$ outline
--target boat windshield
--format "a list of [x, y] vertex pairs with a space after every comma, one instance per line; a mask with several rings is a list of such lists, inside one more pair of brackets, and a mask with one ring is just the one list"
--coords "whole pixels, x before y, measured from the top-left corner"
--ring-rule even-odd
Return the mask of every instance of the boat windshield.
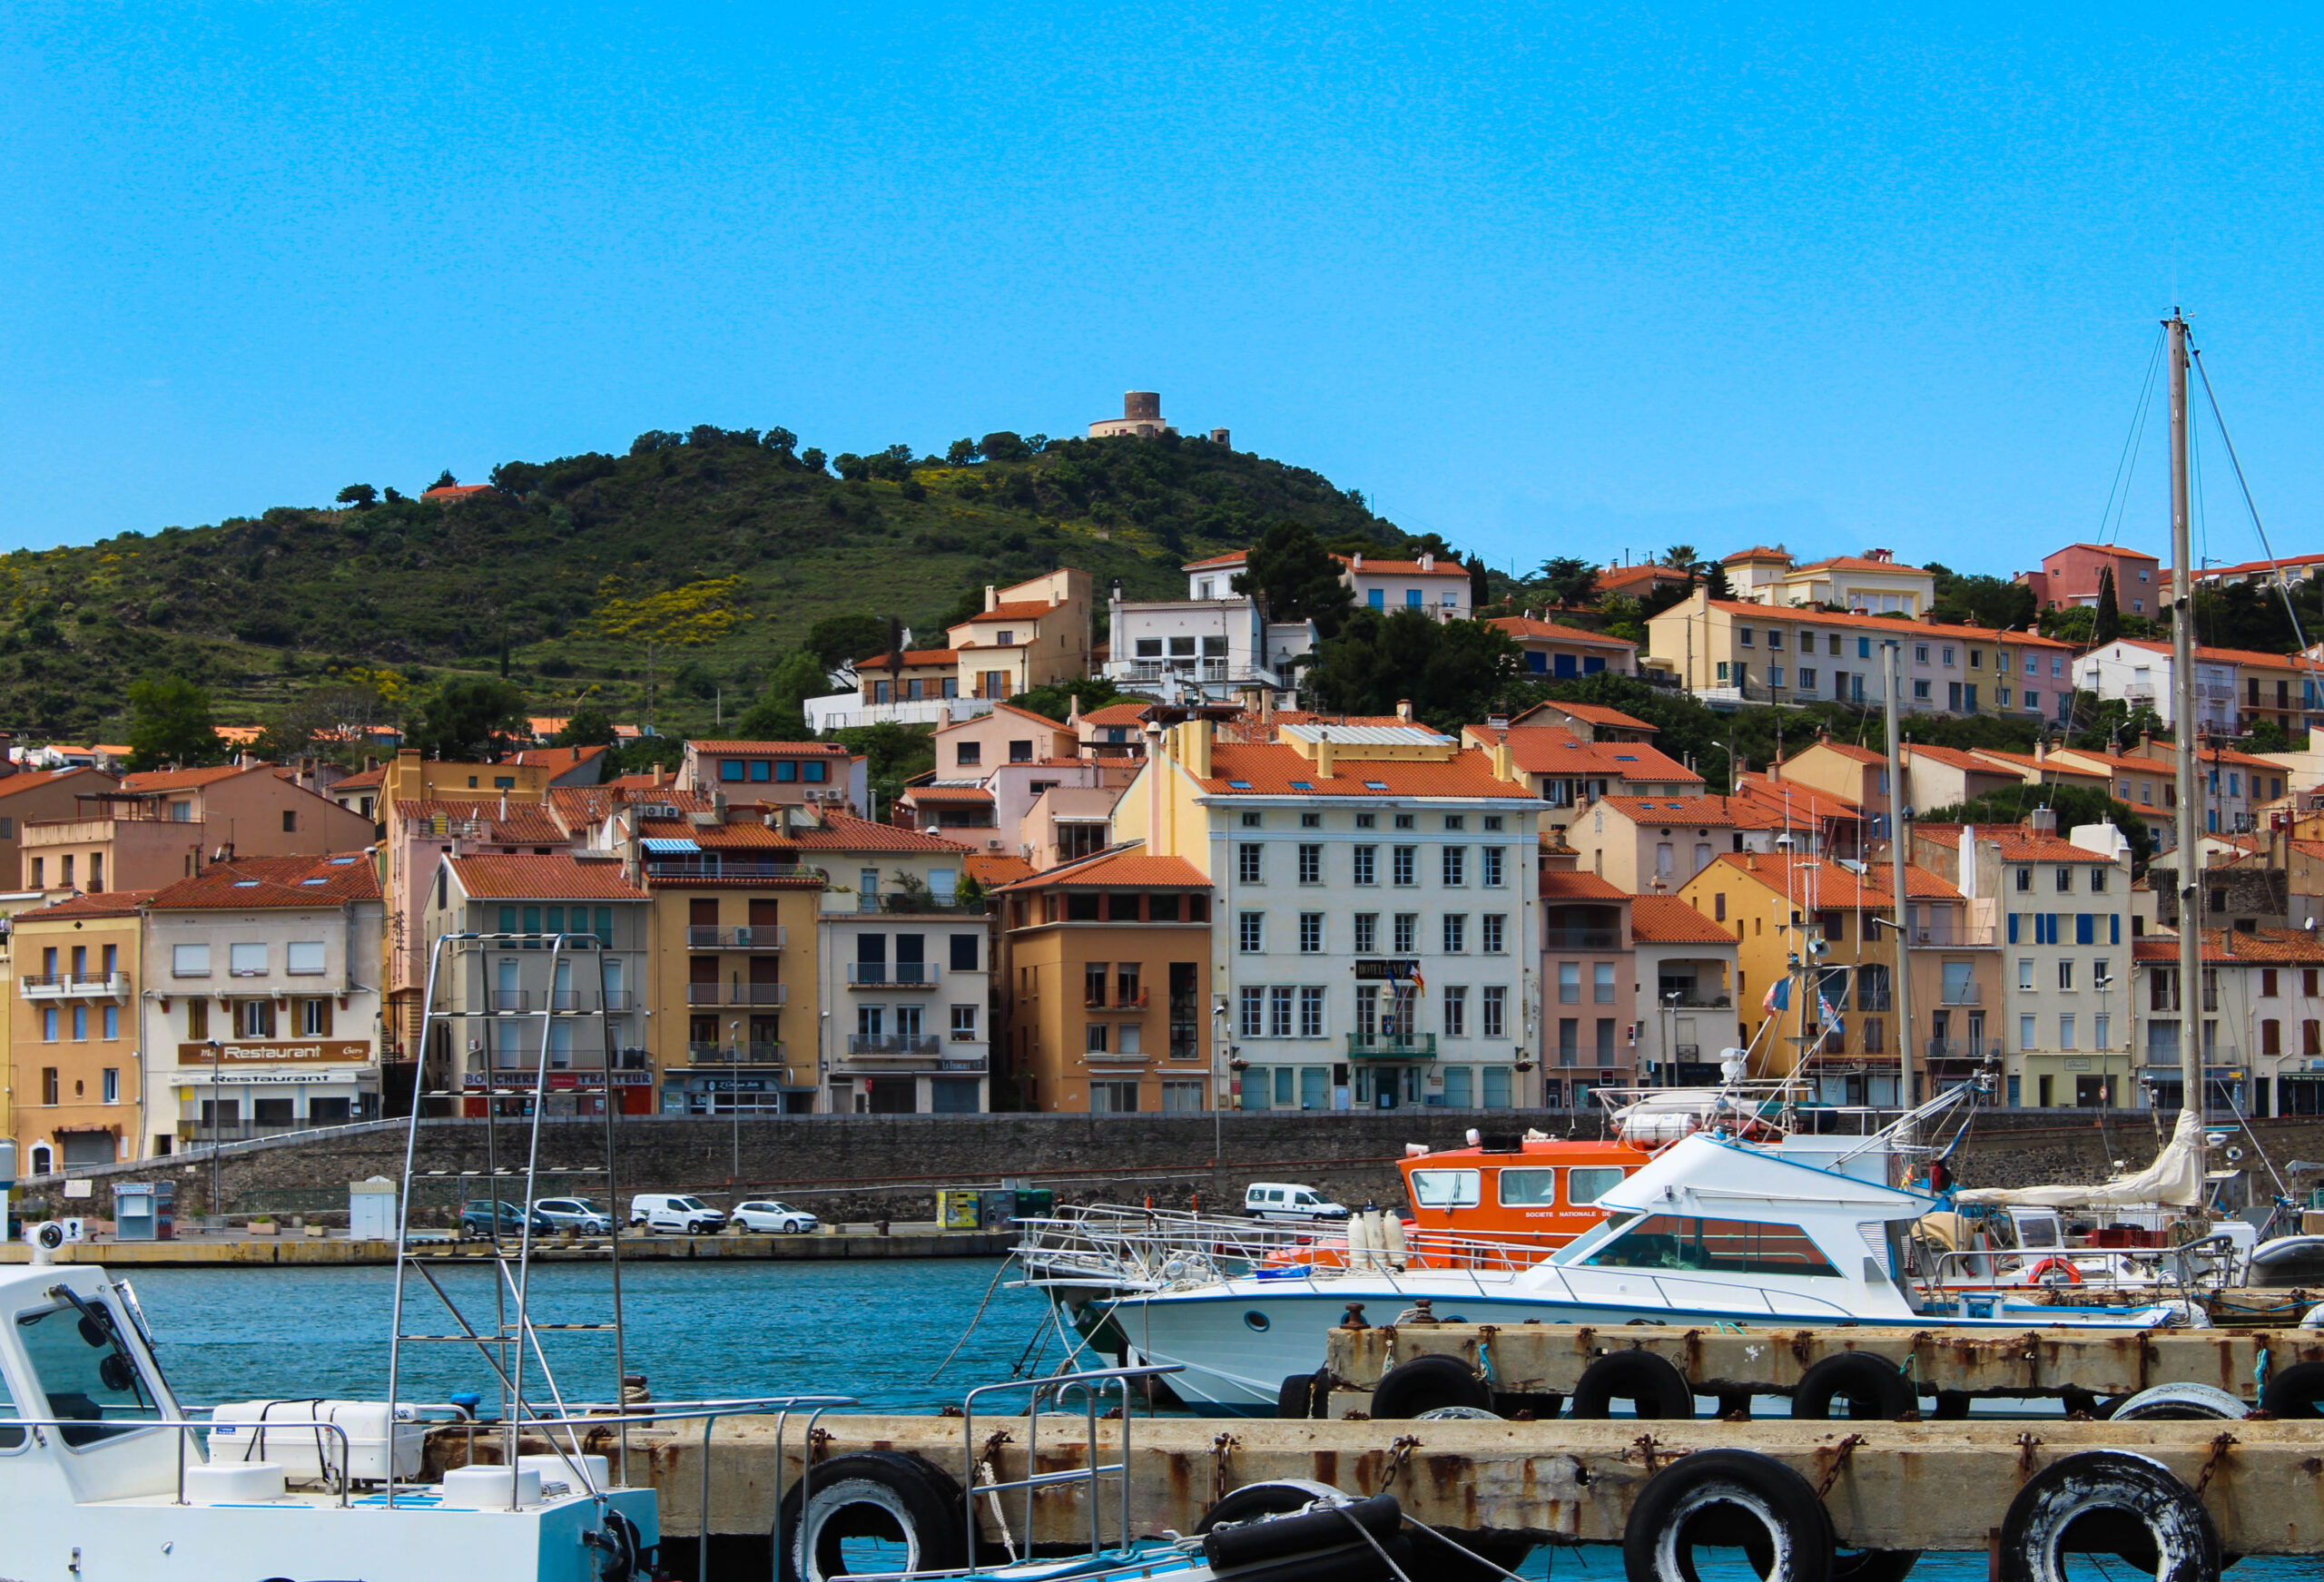
[[64, 1303], [17, 1316], [18, 1337], [44, 1397], [45, 1415], [72, 1422], [59, 1431], [66, 1445], [80, 1447], [136, 1430], [140, 1425], [161, 1419], [158, 1394], [118, 1327], [115, 1312], [104, 1302], [85, 1299], [77, 1306]]
[[1581, 1262], [1591, 1266], [1637, 1268], [1679, 1272], [1838, 1277], [1840, 1272], [1798, 1224], [1658, 1214], [1644, 1215]]
[[1422, 1208], [1443, 1209], [1478, 1206], [1480, 1200], [1480, 1173], [1475, 1170], [1454, 1170], [1435, 1169], [1412, 1171], [1410, 1178], [1414, 1204]]

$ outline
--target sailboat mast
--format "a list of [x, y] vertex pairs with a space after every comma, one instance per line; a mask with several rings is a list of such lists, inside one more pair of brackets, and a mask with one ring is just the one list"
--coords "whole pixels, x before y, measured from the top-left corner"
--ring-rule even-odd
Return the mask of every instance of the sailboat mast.
[[2191, 1106], [2199, 1119], [2207, 1119], [2201, 1025], [2201, 904], [2196, 746], [2197, 739], [2191, 528], [2187, 322], [2176, 307], [2166, 323], [2169, 349], [2172, 635], [2176, 809], [2175, 827], [2179, 904], [2180, 1039], [2183, 1106]]
[[1915, 1028], [1909, 953], [1910, 912], [1906, 880], [1907, 835], [1904, 815], [1908, 805], [1901, 751], [1898, 695], [1901, 683], [1901, 640], [1888, 640], [1883, 645], [1886, 770], [1888, 780], [1890, 858], [1895, 914], [1895, 957], [1893, 995], [1900, 1036], [1898, 1044], [1905, 1105], [1908, 1110], [1920, 1104], [1919, 1068], [1915, 1057]]

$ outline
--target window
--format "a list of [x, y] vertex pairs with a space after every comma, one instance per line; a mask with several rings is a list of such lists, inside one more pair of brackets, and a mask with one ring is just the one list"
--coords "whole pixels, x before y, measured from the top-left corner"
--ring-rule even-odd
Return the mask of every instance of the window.
[[1768, 668], [1769, 685], [1780, 687], [1786, 684], [1785, 677], [1786, 673], [1785, 667], [1778, 664], [1770, 664]]
[[1085, 1025], [1085, 1053], [1102, 1054], [1108, 1052], [1108, 1024], [1091, 1022]]
[[2076, 1017], [2071, 1014], [2063, 1014], [2059, 1017], [2059, 1041], [2058, 1047], [2062, 1050], [2070, 1051], [2076, 1048]]
[[1300, 816], [1300, 826], [1304, 829], [1320, 829], [1323, 825], [1323, 818], [1319, 812], [1303, 812]]
[[321, 976], [325, 971], [325, 944], [320, 941], [292, 941], [286, 948], [286, 969], [289, 974], [299, 976]]
[[1447, 954], [1465, 953], [1466, 948], [1466, 928], [1467, 919], [1465, 914], [1449, 913], [1442, 918], [1442, 951]]
[[1397, 813], [1393, 816], [1393, 827], [1398, 830], [1408, 830], [1415, 828], [1415, 815], [1409, 813]]
[[1392, 848], [1392, 883], [1397, 886], [1409, 887], [1416, 883], [1416, 860], [1417, 846], [1400, 845]]
[[1489, 913], [1482, 915], [1480, 921], [1480, 950], [1486, 954], [1501, 954], [1505, 952], [1505, 914]]
[[1507, 849], [1502, 847], [1485, 847], [1481, 850], [1481, 865], [1480, 882], [1487, 888], [1500, 888], [1505, 885], [1505, 860]]
[[1238, 863], [1237, 870], [1237, 881], [1246, 884], [1264, 883], [1263, 873], [1264, 845], [1256, 843], [1242, 843], [1237, 848]]
[[116, 1040], [119, 1037], [119, 1022], [120, 1011], [118, 1006], [109, 1004], [101, 1007], [101, 1037], [107, 1040]]
[[[42, 1104], [53, 1106], [60, 1103], [59, 1067], [42, 1067]], [[53, 1037], [54, 1013], [52, 1009], [48, 1014]]]
[[1246, 829], [1258, 829], [1264, 826], [1264, 814], [1255, 811], [1245, 811], [1240, 814], [1239, 819], [1240, 827]]
[[211, 972], [210, 947], [206, 944], [179, 944], [172, 948], [172, 976], [179, 978], [208, 978]]
[[2260, 995], [2264, 997], [2276, 997], [2279, 994], [2279, 976], [2276, 968], [2263, 968], [2260, 975], [2261, 980]]
[[2057, 988], [2063, 991], [2072, 991], [2074, 986], [2073, 981], [2074, 975], [2073, 959], [2062, 958], [2057, 964]]
[[239, 977], [264, 976], [268, 969], [268, 953], [266, 944], [262, 943], [237, 943], [230, 945], [230, 969], [232, 976]]
[[1762, 1275], [1838, 1276], [1839, 1272], [1799, 1226], [1794, 1224], [1650, 1214], [1643, 1216], [1582, 1262], [1600, 1267], [1636, 1267], [1675, 1272], [1722, 1272]]
[[2035, 963], [2033, 958], [2020, 958], [2018, 962], [2018, 988], [2022, 990], [2033, 990], [2035, 987], [2034, 979]]
[[1242, 953], [1261, 953], [1264, 949], [1264, 929], [1265, 913], [1256, 911], [1246, 911], [1238, 914], [1238, 938], [1239, 948]]
[[1779, 629], [1770, 629], [1767, 634], [1767, 647], [1770, 650], [1781, 650], [1784, 646], [1784, 633]]
[[1354, 884], [1360, 886], [1376, 885], [1376, 860], [1377, 846], [1359, 845], [1353, 848], [1354, 860]]
[[2019, 1042], [2021, 1050], [2030, 1051], [2038, 1047], [2038, 1037], [2036, 1030], [2036, 1017], [2032, 1014], [2022, 1014], [2019, 1018]]
[[2102, 866], [2093, 866], [2090, 870], [2090, 889], [2092, 893], [2105, 893], [2107, 887], [2107, 869]]
[[1481, 991], [1481, 1036], [1487, 1038], [1506, 1037], [1506, 987], [1490, 986]]
[[1275, 987], [1269, 990], [1268, 1011], [1268, 1034], [1275, 1037], [1292, 1037], [1294, 992], [1291, 987]]
[[1615, 967], [1612, 963], [1600, 962], [1593, 965], [1593, 1003], [1606, 1005], [1615, 1004]]
[[1320, 1038], [1325, 1035], [1324, 1014], [1324, 990], [1319, 987], [1304, 987], [1299, 991], [1299, 1037], [1305, 1038]]
[[1443, 1031], [1446, 1037], [1467, 1037], [1467, 988], [1463, 987], [1450, 987], [1443, 991]]
[[1464, 886], [1466, 882], [1466, 847], [1447, 846], [1442, 849], [1441, 857], [1442, 882], [1447, 886]]
[[1368, 812], [1359, 812], [1354, 815], [1354, 827], [1361, 830], [1376, 829], [1376, 813]]
[[1751, 647], [1755, 645], [1755, 635], [1754, 629], [1743, 626], [1737, 626], [1736, 631], [1738, 644], [1743, 647]]
[[2071, 893], [2073, 887], [2073, 871], [2070, 867], [2061, 865], [2054, 869], [2054, 889], [2059, 893]]
[[300, 1037], [329, 1037], [332, 1032], [332, 1001], [325, 997], [304, 997], [294, 1002], [294, 1009], [298, 1019], [296, 1032]]
[[1323, 953], [1324, 914], [1318, 912], [1304, 912], [1299, 915], [1298, 926], [1299, 951], [1303, 954], [1314, 955]]
[[1358, 955], [1368, 955], [1375, 952], [1377, 946], [1376, 937], [1379, 918], [1377, 913], [1358, 913], [1354, 916], [1354, 952]]
[[204, 997], [190, 997], [187, 1003], [187, 1037], [189, 1041], [197, 1042], [205, 1041], [209, 1036], [209, 1001]]
[[117, 1067], [104, 1067], [101, 1073], [101, 1102], [107, 1105], [120, 1103], [120, 1075]]
[[956, 746], [956, 764], [962, 766], [980, 766], [981, 743], [974, 742], [962, 742]]
[[1417, 950], [1417, 932], [1419, 915], [1415, 913], [1400, 913], [1394, 915], [1393, 920], [1393, 952], [1401, 956], [1410, 956]]
[[1912, 684], [1913, 689], [1912, 695], [1915, 701], [1925, 702], [1931, 700], [1931, 683], [1926, 680], [1915, 680]]
[[1558, 966], [1558, 1000], [1563, 1004], [1579, 1004], [1581, 1000], [1581, 964], [1574, 962], [1560, 962]]
[[1473, 1170], [1416, 1170], [1410, 1174], [1415, 1207], [1449, 1209], [1476, 1206], [1480, 1201], [1480, 1173]]
[[85, 1005], [75, 1005], [71, 1008], [72, 1023], [72, 1037], [74, 1041], [86, 1041], [89, 1033], [88, 1008]]
[[1240, 989], [1238, 1024], [1240, 1036], [1248, 1038], [1264, 1037], [1265, 989], [1246, 985]]
[[1305, 885], [1317, 885], [1323, 883], [1323, 845], [1314, 843], [1302, 843], [1298, 849], [1298, 883]]

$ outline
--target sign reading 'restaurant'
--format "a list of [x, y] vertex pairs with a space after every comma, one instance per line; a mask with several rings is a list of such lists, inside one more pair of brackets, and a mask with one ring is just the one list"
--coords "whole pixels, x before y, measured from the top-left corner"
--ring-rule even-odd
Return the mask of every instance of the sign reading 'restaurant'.
[[307, 1040], [303, 1041], [221, 1041], [214, 1049], [209, 1043], [181, 1043], [176, 1046], [179, 1066], [207, 1066], [212, 1064], [370, 1064], [374, 1057], [369, 1044], [360, 1041]]

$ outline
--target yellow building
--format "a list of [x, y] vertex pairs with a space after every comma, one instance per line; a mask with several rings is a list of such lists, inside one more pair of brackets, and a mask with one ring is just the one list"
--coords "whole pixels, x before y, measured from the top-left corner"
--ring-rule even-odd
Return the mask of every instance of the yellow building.
[[984, 610], [949, 628], [950, 647], [956, 652], [960, 695], [998, 701], [1052, 682], [1078, 679], [1090, 673], [1092, 634], [1092, 579], [1087, 571], [1064, 568], [1007, 588], [986, 586]]
[[10, 997], [11, 1123], [23, 1174], [34, 1175], [141, 1157], [143, 1080], [137, 1063], [142, 924], [138, 905], [148, 892], [117, 891], [73, 898], [16, 914], [13, 921], [14, 991]]

